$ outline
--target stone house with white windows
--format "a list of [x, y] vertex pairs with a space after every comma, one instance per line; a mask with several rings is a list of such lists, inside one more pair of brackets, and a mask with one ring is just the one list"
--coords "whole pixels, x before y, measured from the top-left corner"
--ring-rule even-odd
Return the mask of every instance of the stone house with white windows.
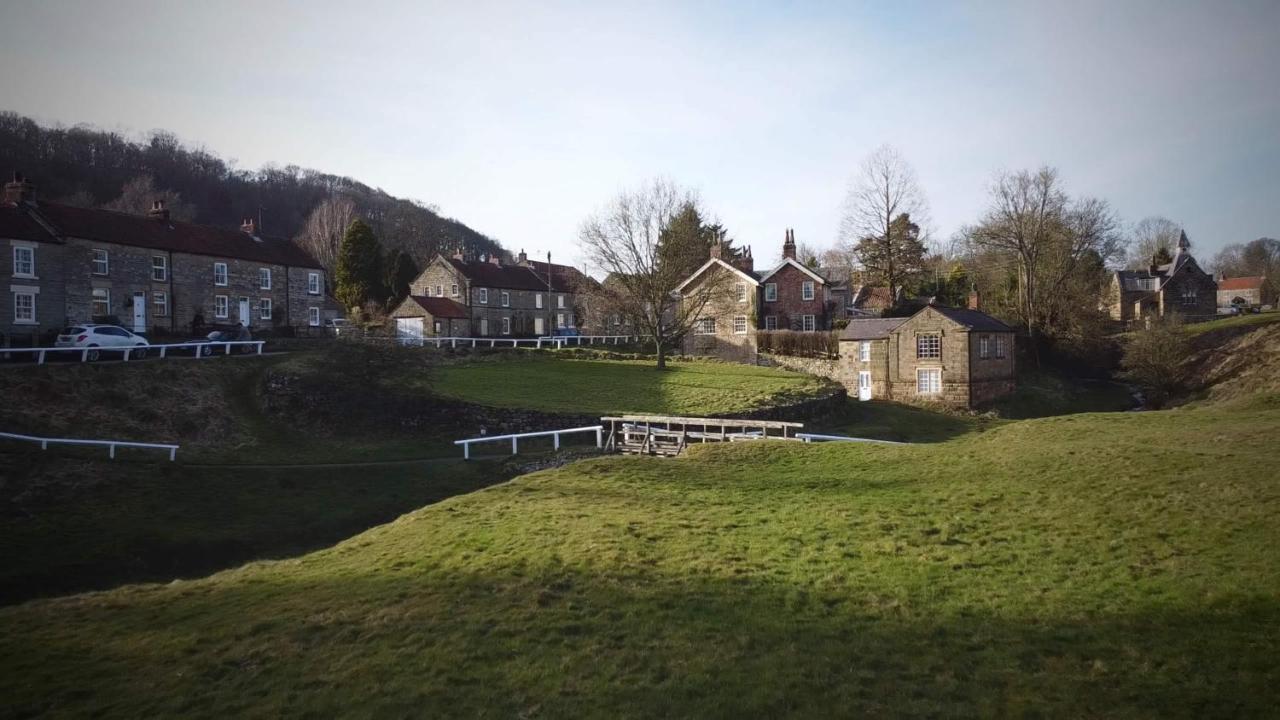
[[841, 333], [837, 376], [843, 379], [851, 394], [862, 400], [883, 399], [911, 402], [936, 402], [952, 406], [970, 408], [983, 405], [1012, 392], [1016, 386], [1015, 331], [998, 320], [978, 310], [929, 305], [908, 318], [852, 319]]
[[0, 208], [0, 243], [10, 248], [0, 272], [11, 278], [9, 292], [0, 296], [0, 329], [7, 343], [32, 344], [68, 324], [114, 319], [137, 332], [189, 334], [197, 320], [207, 324], [239, 322], [251, 328], [318, 327], [341, 313], [326, 288], [323, 270], [305, 251], [287, 240], [260, 237], [250, 219], [238, 231], [172, 220], [160, 201], [146, 216], [37, 201], [34, 185], [17, 176], [5, 186]]
[[[499, 256], [468, 260], [458, 253], [451, 257], [437, 255], [410, 285], [410, 296], [392, 310], [398, 338], [409, 340], [420, 337], [447, 336], [463, 328], [467, 331], [463, 336], [486, 337], [536, 337], [580, 328], [579, 292], [587, 277], [570, 266], [530, 261], [522, 251], [515, 264], [504, 263]], [[460, 307], [466, 323], [441, 323], [442, 319], [457, 320]], [[452, 304], [422, 302], [423, 298], [448, 300]]]
[[[723, 245], [717, 243], [711, 247], [710, 258], [677, 288], [682, 306], [688, 308], [688, 303], [696, 303], [697, 312], [690, 330], [682, 340], [682, 352], [691, 355], [712, 355], [728, 360], [754, 362], [757, 355], [757, 343], [755, 333], [760, 312], [760, 279], [753, 271], [753, 259], [748, 251], [738, 258], [727, 258]], [[686, 309], [681, 311], [686, 316], [695, 309]]]
[[1188, 239], [1184, 231], [1180, 237], [1176, 253], [1171, 263], [1158, 264], [1153, 260], [1148, 267], [1137, 270], [1120, 270], [1114, 272], [1107, 292], [1105, 304], [1111, 319], [1127, 323], [1175, 313], [1188, 320], [1206, 320], [1216, 316], [1218, 286], [1211, 275], [1203, 271], [1190, 253]]

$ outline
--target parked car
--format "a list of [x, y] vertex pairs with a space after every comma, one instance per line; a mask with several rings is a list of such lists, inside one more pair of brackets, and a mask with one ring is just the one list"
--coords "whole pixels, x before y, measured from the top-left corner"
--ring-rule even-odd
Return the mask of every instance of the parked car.
[[[203, 338], [194, 339], [188, 342], [204, 344], [196, 349], [200, 355], [208, 356], [214, 353], [214, 344], [229, 342], [245, 342], [253, 340], [251, 333], [247, 327], [238, 323], [233, 325], [216, 325], [211, 327], [215, 328]], [[246, 353], [254, 351], [254, 347], [247, 345], [233, 346], [232, 352]]]
[[341, 336], [343, 332], [347, 327], [347, 322], [345, 318], [332, 318], [326, 321], [326, 326], [332, 329], [334, 337]]
[[92, 362], [101, 358], [101, 348], [134, 348], [121, 351], [122, 358], [127, 351], [129, 359], [139, 359], [145, 357], [150, 343], [145, 337], [117, 325], [93, 324], [83, 324], [64, 328], [53, 343], [56, 348], [90, 348], [86, 358]]

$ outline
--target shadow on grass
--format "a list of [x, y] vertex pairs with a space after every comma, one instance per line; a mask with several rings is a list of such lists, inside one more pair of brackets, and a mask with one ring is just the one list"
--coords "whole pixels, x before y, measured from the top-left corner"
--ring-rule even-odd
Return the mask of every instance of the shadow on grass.
[[[0, 610], [7, 631], [0, 642], [0, 687], [14, 716], [49, 714], [214, 717], [248, 712], [323, 717], [343, 716], [630, 717], [886, 716], [963, 717], [1268, 717], [1280, 703], [1276, 656], [1280, 605], [1274, 597], [1240, 596], [1197, 607], [1158, 604], [1086, 615], [1040, 607], [1021, 615], [957, 606], [939, 614], [907, 597], [886, 597], [751, 578], [711, 578], [622, 571], [590, 573], [558, 567], [494, 567], [487, 573], [449, 572], [433, 565], [402, 563], [376, 568], [342, 565], [334, 574], [286, 575], [271, 566], [170, 587], [135, 588], [108, 595]], [[342, 547], [326, 558], [342, 563]]]
[[994, 427], [999, 421], [993, 418], [937, 409], [929, 409], [885, 401], [875, 400], [861, 402], [850, 399], [842, 412], [807, 425], [806, 431], [832, 433], [858, 437], [906, 442], [938, 442]]
[[422, 506], [508, 480], [515, 472], [496, 463], [411, 464], [355, 468], [267, 469], [224, 468], [77, 459], [28, 453], [6, 456], [0, 492], [4, 510], [0, 527], [0, 554], [7, 558], [0, 572], [0, 603], [11, 603], [37, 597], [113, 587], [124, 583], [200, 576], [257, 559], [294, 556], [325, 547]]

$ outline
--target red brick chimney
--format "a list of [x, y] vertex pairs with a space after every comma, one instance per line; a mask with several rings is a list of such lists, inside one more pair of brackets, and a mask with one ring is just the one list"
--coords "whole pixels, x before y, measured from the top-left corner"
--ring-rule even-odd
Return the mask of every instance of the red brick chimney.
[[968, 295], [968, 300], [967, 307], [972, 310], [980, 310], [981, 300], [980, 292], [975, 286]]
[[794, 231], [791, 229], [787, 229], [786, 232], [783, 247], [783, 259], [789, 259], [796, 260], [796, 245], [794, 239]]
[[26, 180], [20, 172], [14, 172], [12, 180], [4, 185], [4, 205], [16, 205], [23, 202], [34, 203], [36, 199], [35, 186]]
[[165, 206], [165, 202], [161, 198], [153, 201], [151, 209], [147, 213], [148, 217], [159, 220], [166, 221], [170, 218], [170, 212]]
[[459, 261], [465, 260], [463, 252], [461, 248], [459, 248], [453, 253], [452, 258]]
[[710, 247], [709, 254], [710, 258], [723, 260], [724, 248], [722, 241], [716, 240]]
[[244, 218], [240, 227], [241, 231], [251, 236], [256, 236], [256, 224], [253, 218]]
[[490, 263], [496, 266], [501, 266], [501, 256], [496, 253], [490, 253], [488, 259]]
[[754, 262], [750, 246], [747, 246], [744, 250], [737, 263], [738, 267], [745, 272], [752, 273], [754, 268]]

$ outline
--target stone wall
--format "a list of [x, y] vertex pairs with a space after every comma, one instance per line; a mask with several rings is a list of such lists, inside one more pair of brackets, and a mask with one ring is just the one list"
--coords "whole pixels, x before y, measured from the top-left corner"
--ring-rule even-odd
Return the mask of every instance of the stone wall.
[[[67, 319], [65, 296], [64, 262], [65, 247], [60, 244], [9, 241], [0, 246], [0, 276], [8, 281], [0, 297], [0, 334], [0, 346], [10, 343], [31, 346], [40, 345], [43, 335], [51, 334], [65, 326]], [[14, 305], [14, 292], [32, 292], [35, 296], [35, 323], [15, 323]], [[14, 247], [18, 245], [34, 248], [34, 278], [14, 276]]]

